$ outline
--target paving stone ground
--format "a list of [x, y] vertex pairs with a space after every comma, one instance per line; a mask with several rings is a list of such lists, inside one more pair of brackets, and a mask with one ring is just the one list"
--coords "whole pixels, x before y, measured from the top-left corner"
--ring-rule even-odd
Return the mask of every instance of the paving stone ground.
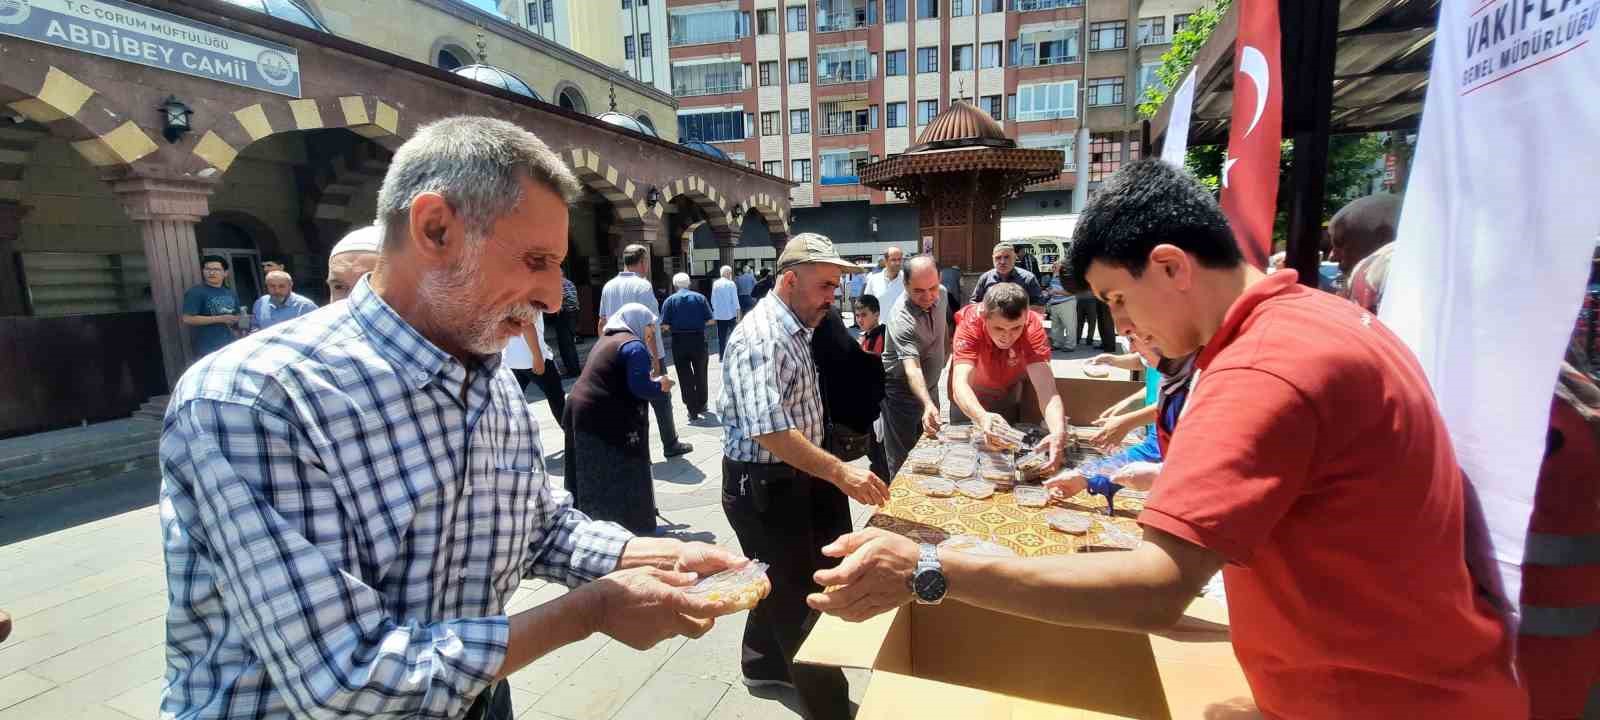
[[[64, 527], [0, 547], [0, 606], [15, 619], [12, 637], [0, 645], [0, 720], [146, 720], [156, 717], [163, 672], [164, 617], [167, 603], [155, 497], [159, 481], [152, 473], [133, 473], [62, 491], [10, 501], [0, 511], [0, 523], [8, 518], [48, 516], [55, 508], [89, 506], [109, 495], [145, 492], [148, 502], [127, 512], [116, 506], [101, 518]], [[707, 636], [693, 641], [673, 640], [641, 653], [600, 635], [560, 649], [510, 677], [518, 719], [605, 720], [613, 719], [690, 720], [778, 719], [799, 717], [791, 694], [749, 691], [739, 680], [738, 647], [745, 616], [723, 618]], [[664, 459], [652, 418], [652, 456], [658, 507], [669, 522], [661, 531], [738, 548], [738, 543], [720, 507], [720, 426], [714, 421], [688, 422], [681, 402], [674, 401], [681, 438], [695, 446], [690, 455]], [[512, 613], [558, 597], [566, 589], [532, 579], [523, 583], [507, 610]], [[546, 453], [560, 453], [560, 432], [536, 388], [529, 388]], [[853, 699], [859, 701], [869, 675], [866, 671], [848, 671]], [[710, 396], [715, 398], [720, 387], [720, 363], [714, 353], [710, 361]], [[851, 503], [857, 527], [865, 523], [869, 509]]]

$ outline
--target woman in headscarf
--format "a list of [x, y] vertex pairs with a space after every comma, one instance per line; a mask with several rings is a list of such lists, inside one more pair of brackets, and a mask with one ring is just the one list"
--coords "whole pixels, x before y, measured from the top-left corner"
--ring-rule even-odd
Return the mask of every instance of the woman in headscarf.
[[592, 351], [567, 400], [564, 419], [565, 437], [564, 465], [566, 489], [574, 495], [574, 505], [594, 519], [615, 521], [637, 535], [654, 533], [656, 512], [649, 455], [647, 412], [649, 399], [671, 392], [671, 378], [651, 376], [656, 315], [642, 304], [629, 303], [608, 318], [601, 339]]

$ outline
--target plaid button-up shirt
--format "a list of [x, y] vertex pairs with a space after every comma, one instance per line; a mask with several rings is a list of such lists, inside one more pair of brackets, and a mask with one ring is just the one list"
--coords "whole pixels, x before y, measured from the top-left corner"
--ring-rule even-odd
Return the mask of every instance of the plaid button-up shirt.
[[492, 357], [470, 371], [408, 326], [362, 279], [348, 300], [232, 344], [195, 365], [181, 378], [167, 412], [161, 444], [161, 515], [169, 595], [166, 684], [160, 705], [163, 718], [361, 717], [459, 717], [499, 671], [506, 651], [509, 621], [501, 613], [522, 578], [534, 576], [574, 586], [614, 570], [630, 534], [613, 524], [593, 521], [572, 507], [569, 495], [548, 485], [534, 421], [509, 370]]
[[718, 401], [725, 432], [723, 451], [728, 458], [742, 462], [777, 463], [778, 459], [754, 440], [757, 436], [794, 429], [820, 448], [824, 435], [824, 414], [816, 366], [809, 347], [813, 330], [804, 326], [775, 293], [768, 293], [736, 327], [723, 354], [723, 380]]

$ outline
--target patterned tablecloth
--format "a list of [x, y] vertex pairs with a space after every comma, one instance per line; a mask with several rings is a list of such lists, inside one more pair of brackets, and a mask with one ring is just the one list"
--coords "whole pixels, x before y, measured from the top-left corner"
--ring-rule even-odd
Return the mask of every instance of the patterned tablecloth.
[[[926, 496], [914, 489], [919, 474], [901, 470], [890, 488], [891, 500], [870, 519], [869, 525], [886, 529], [922, 542], [937, 543], [956, 535], [970, 535], [1002, 545], [1022, 556], [1040, 556], [1109, 549], [1103, 527], [1108, 523], [1135, 537], [1142, 537], [1142, 531], [1135, 518], [1145, 505], [1142, 495], [1118, 493], [1115, 516], [1106, 516], [1106, 499], [1083, 492], [1065, 501], [1054, 501], [1042, 508], [1021, 506], [1016, 503], [1011, 492], [1003, 489], [984, 499], [975, 499], [960, 495], [944, 498]], [[1055, 509], [1090, 515], [1094, 521], [1087, 534], [1075, 535], [1054, 530], [1045, 521], [1045, 513]], [[941, 445], [940, 439], [923, 437], [918, 446]], [[1069, 463], [1094, 453], [1075, 453]]]

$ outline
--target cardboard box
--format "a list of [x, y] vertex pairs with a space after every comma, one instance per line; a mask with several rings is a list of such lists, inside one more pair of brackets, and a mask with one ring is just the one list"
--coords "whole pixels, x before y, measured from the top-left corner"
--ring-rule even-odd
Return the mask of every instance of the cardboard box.
[[908, 605], [857, 625], [827, 615], [819, 619], [796, 657], [798, 662], [873, 670], [856, 720], [1056, 720], [1098, 718], [1255, 718], [1248, 688], [1227, 640], [1215, 630], [1226, 625], [1225, 609], [1201, 598], [1189, 610], [1188, 626], [1203, 629], [1180, 638], [1066, 627], [1048, 624], [948, 601], [938, 606]]
[[[1132, 374], [1125, 370], [1113, 369], [1107, 378], [1092, 378], [1082, 374], [1080, 370], [1083, 361], [1052, 361], [1052, 372], [1056, 379], [1057, 394], [1062, 398], [1065, 414], [1073, 424], [1088, 425], [1107, 408], [1135, 392], [1144, 392], [1144, 382], [1131, 379]], [[1021, 418], [1023, 422], [1039, 422], [1042, 417], [1031, 388], [1025, 391], [1024, 400], [1021, 405]]]

